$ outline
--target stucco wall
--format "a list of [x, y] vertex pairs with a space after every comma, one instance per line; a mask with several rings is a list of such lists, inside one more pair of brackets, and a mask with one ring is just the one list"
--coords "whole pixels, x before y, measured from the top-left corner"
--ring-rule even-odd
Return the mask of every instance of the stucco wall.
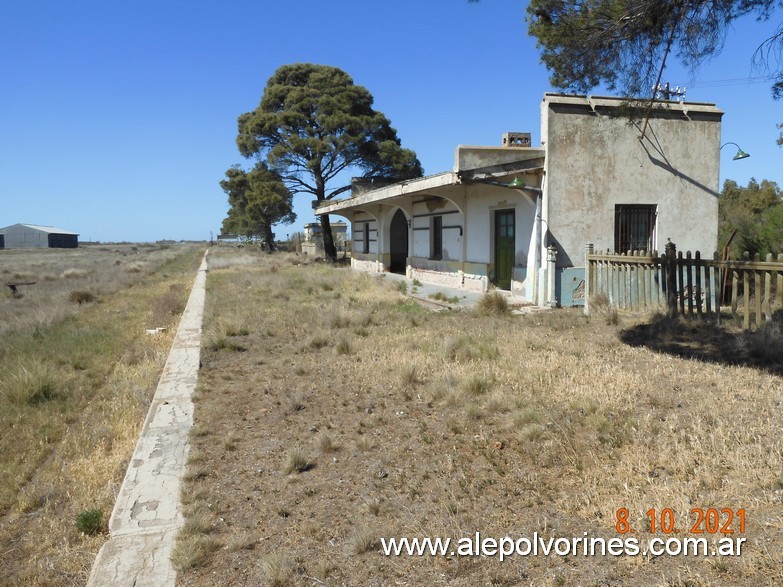
[[710, 256], [717, 246], [717, 221], [719, 178], [719, 151], [722, 113], [711, 105], [682, 105], [671, 103], [652, 111], [644, 138], [640, 138], [644, 120], [618, 116], [619, 101], [572, 97], [551, 99], [545, 98], [542, 104], [542, 138], [547, 150], [545, 166], [546, 180], [543, 203], [544, 233], [549, 229], [549, 244], [554, 242], [558, 249], [557, 266], [584, 266], [584, 243], [593, 242], [598, 250], [614, 249], [615, 204], [657, 204], [656, 247], [661, 251], [669, 238], [682, 250], [699, 250]]
[[428, 259], [432, 257], [432, 235], [431, 230], [433, 217], [442, 216], [442, 260], [462, 261], [462, 250], [463, 216], [455, 204], [449, 200], [441, 199], [428, 201], [422, 201], [413, 204], [412, 233], [412, 241], [408, 256], [421, 257]]
[[[473, 290], [485, 290], [494, 271], [494, 211], [512, 209], [515, 213], [515, 266], [511, 288], [516, 293], [524, 293], [528, 260], [535, 220], [535, 203], [531, 197], [520, 191], [494, 185], [476, 183], [439, 187], [400, 204], [410, 221], [407, 266], [407, 276], [423, 281]], [[389, 258], [387, 252], [391, 219], [399, 208], [393, 205], [384, 204], [372, 207], [368, 212], [357, 212], [352, 219], [354, 267], [369, 270], [388, 270]], [[437, 216], [442, 217], [442, 259], [432, 259], [432, 221]], [[370, 225], [370, 250], [366, 255], [363, 248], [365, 221]], [[522, 176], [529, 184], [535, 183], [536, 177]]]
[[490, 265], [494, 263], [494, 214], [495, 210], [511, 209], [515, 210], [515, 266], [527, 266], [528, 252], [535, 219], [535, 205], [531, 198], [520, 191], [492, 185], [473, 184], [470, 188], [470, 194], [466, 206], [469, 225], [467, 233], [467, 260], [476, 263], [485, 263]]

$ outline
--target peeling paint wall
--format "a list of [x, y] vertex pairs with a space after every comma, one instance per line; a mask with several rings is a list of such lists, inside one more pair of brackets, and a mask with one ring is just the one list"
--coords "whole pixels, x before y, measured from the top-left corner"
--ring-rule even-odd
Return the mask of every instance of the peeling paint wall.
[[[352, 228], [352, 251], [365, 254], [370, 253], [374, 254], [378, 252], [378, 223], [373, 217], [365, 214], [362, 214], [353, 219]], [[369, 250], [365, 249], [368, 245]]]
[[[535, 201], [521, 191], [488, 184], [476, 184], [445, 186], [417, 196], [399, 206], [384, 204], [365, 211], [356, 211], [352, 217], [353, 253], [353, 267], [370, 271], [389, 270], [388, 231], [391, 219], [398, 209], [402, 208], [410, 221], [407, 276], [424, 282], [476, 291], [487, 291], [494, 271], [494, 211], [499, 210], [515, 210], [515, 256], [511, 289], [515, 294], [524, 295], [527, 273], [526, 269], [535, 221]], [[442, 253], [439, 259], [434, 253], [434, 218], [440, 218]], [[364, 233], [369, 222], [369, 251], [364, 253]], [[532, 176], [524, 179], [531, 184], [536, 183], [538, 179]]]
[[542, 215], [546, 223], [541, 239], [549, 238], [543, 245], [555, 243], [558, 251], [557, 266], [584, 266], [584, 247], [587, 242], [593, 242], [597, 250], [614, 249], [615, 206], [619, 204], [657, 205], [656, 238], [655, 248], [662, 250], [668, 238], [677, 244], [678, 250], [699, 250], [710, 255], [717, 247], [719, 176], [719, 155], [722, 112], [711, 105], [667, 103], [651, 111], [646, 131], [642, 139], [645, 111], [632, 118], [620, 115], [620, 100], [547, 96], [542, 104], [542, 136], [547, 152], [545, 165], [546, 181]]

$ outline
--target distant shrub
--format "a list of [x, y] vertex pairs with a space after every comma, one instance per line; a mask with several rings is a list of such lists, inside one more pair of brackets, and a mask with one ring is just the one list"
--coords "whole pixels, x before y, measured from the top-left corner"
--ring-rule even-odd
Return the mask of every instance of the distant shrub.
[[338, 355], [346, 355], [351, 353], [351, 345], [349, 340], [345, 339], [340, 339], [335, 348]]
[[80, 269], [71, 268], [65, 270], [60, 274], [61, 278], [68, 279], [73, 279], [84, 278], [88, 276], [88, 272]]
[[428, 297], [432, 299], [437, 301], [441, 301], [452, 304], [456, 304], [459, 303], [460, 299], [458, 296], [448, 296], [441, 292], [436, 292], [428, 295]]
[[443, 345], [444, 352], [447, 358], [454, 361], [467, 361], [483, 359], [496, 359], [499, 353], [496, 341], [488, 338], [484, 338], [476, 340], [466, 334], [455, 338], [451, 337], [445, 339]]
[[80, 305], [83, 304], [94, 302], [96, 298], [94, 294], [88, 291], [72, 291], [69, 297], [70, 302], [75, 303]]
[[218, 335], [211, 338], [207, 345], [209, 349], [216, 352], [218, 351], [225, 350], [239, 352], [243, 352], [247, 350], [245, 346], [233, 341], [222, 335]]

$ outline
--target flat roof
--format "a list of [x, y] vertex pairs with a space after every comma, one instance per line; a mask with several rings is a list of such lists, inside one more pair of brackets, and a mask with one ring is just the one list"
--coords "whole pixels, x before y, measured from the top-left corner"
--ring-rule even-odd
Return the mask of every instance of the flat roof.
[[685, 116], [689, 112], [716, 114], [723, 115], [723, 111], [716, 107], [716, 103], [696, 102], [643, 98], [600, 96], [548, 92], [544, 94], [543, 102], [547, 103], [577, 106], [584, 106], [593, 110], [600, 108], [619, 108], [625, 106], [630, 106], [636, 108], [648, 108], [652, 106], [653, 110], [681, 111]]

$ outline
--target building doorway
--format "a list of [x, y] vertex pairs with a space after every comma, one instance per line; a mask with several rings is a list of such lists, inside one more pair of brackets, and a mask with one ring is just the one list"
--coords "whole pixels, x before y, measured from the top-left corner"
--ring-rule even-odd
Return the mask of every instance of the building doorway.
[[408, 228], [407, 219], [404, 212], [398, 208], [392, 219], [390, 227], [390, 260], [389, 271], [393, 273], [406, 274], [408, 251]]
[[496, 210], [494, 216], [494, 243], [495, 277], [494, 284], [498, 289], [510, 290], [515, 256], [515, 210]]

